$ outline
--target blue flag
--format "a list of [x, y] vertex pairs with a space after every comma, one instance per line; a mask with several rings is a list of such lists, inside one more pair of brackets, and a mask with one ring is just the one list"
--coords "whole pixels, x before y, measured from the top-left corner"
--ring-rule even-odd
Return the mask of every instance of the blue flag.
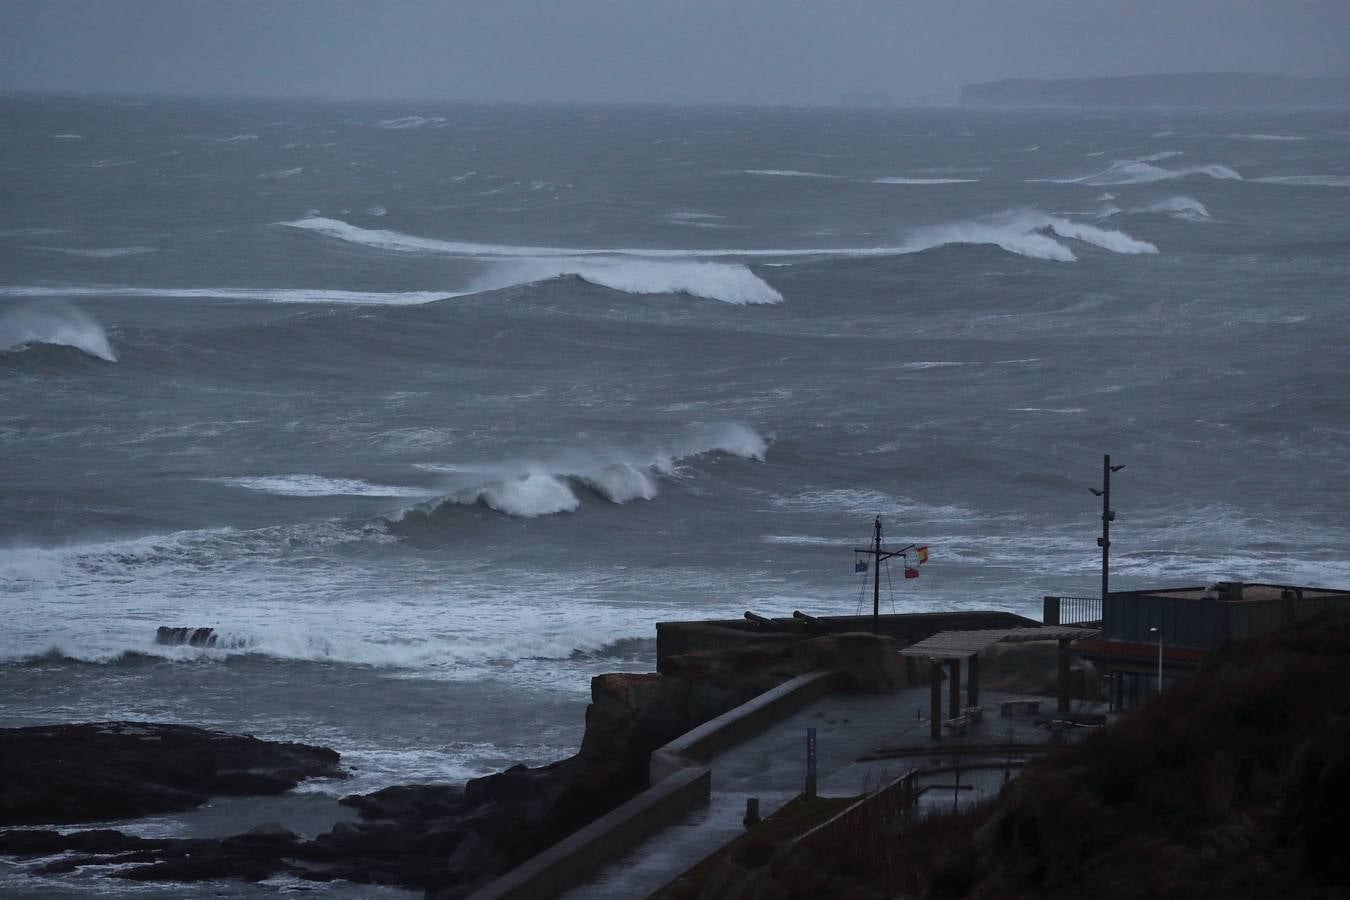
[[857, 560], [855, 563], [855, 572], [866, 572], [868, 569], [868, 562], [865, 560]]

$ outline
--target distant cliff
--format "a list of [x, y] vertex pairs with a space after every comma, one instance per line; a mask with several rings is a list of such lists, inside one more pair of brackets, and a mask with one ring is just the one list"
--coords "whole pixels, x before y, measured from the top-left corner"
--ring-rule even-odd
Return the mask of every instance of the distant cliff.
[[1013, 79], [964, 85], [961, 90], [961, 103], [968, 105], [1008, 106], [1172, 106], [1197, 107], [1350, 107], [1350, 77], [1328, 78], [1301, 78], [1245, 73], [1193, 73], [1051, 80]]

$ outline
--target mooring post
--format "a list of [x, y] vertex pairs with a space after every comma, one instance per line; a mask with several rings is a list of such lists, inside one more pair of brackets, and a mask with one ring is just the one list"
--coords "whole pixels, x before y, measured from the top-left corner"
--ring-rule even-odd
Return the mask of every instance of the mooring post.
[[961, 715], [961, 660], [957, 658], [947, 660], [950, 681], [949, 686], [949, 699], [950, 717], [955, 718]]
[[760, 815], [759, 798], [747, 798], [746, 803], [746, 810], [743, 819], [743, 826], [748, 828], [756, 824], [761, 820]]
[[934, 738], [941, 738], [942, 707], [941, 698], [942, 667], [940, 661], [936, 659], [929, 659], [930, 669], [929, 673], [930, 683], [930, 736]]

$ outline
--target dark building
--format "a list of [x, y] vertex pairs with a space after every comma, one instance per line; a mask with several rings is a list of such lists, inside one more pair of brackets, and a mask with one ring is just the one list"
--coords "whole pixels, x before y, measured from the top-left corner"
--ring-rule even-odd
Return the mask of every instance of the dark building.
[[[1229, 639], [1242, 639], [1275, 631], [1287, 623], [1329, 609], [1350, 610], [1350, 591], [1285, 585], [1222, 582], [1209, 586], [1110, 593], [1100, 607], [1101, 637], [1075, 642], [1072, 652], [1093, 662], [1109, 684], [1113, 709], [1125, 710], [1152, 694], [1192, 674], [1205, 654]], [[1046, 598], [1047, 622], [1053, 615], [1058, 623], [1061, 598]]]

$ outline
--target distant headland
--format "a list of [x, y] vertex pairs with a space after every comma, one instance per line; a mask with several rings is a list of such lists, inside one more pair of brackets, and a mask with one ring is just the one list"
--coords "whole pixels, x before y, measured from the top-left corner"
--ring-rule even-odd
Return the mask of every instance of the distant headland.
[[1304, 78], [1247, 73], [1186, 73], [1044, 80], [1018, 78], [962, 85], [959, 101], [965, 105], [1002, 106], [1082, 106], [1279, 107], [1350, 107], [1350, 77]]

